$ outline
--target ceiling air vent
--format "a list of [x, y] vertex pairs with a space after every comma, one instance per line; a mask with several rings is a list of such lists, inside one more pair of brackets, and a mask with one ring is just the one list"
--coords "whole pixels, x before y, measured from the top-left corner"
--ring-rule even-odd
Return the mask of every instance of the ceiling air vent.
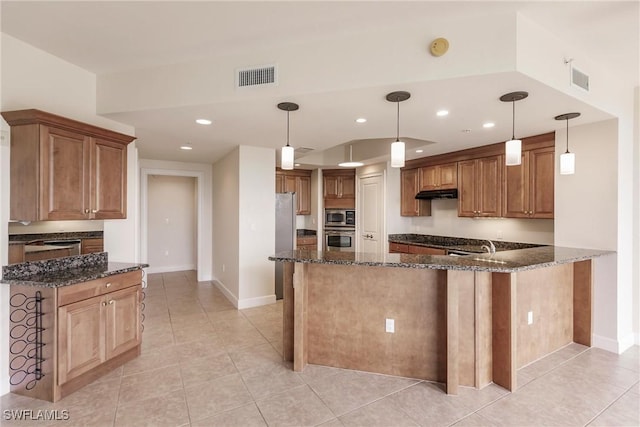
[[589, 76], [581, 71], [574, 67], [571, 67], [571, 81], [572, 85], [576, 86], [588, 92], [589, 90]]
[[236, 87], [238, 88], [278, 84], [277, 83], [277, 70], [275, 65], [267, 65], [263, 66], [249, 68], [238, 69], [236, 73]]
[[314, 150], [313, 148], [302, 147], [299, 147], [295, 148], [295, 154], [298, 155], [304, 155]]

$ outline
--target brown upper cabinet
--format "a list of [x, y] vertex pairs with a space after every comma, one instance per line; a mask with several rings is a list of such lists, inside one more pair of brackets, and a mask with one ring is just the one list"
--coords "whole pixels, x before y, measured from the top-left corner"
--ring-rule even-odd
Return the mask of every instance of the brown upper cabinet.
[[458, 216], [465, 217], [502, 217], [502, 174], [504, 159], [502, 155], [458, 162]]
[[554, 179], [555, 147], [544, 147], [535, 149], [523, 151], [521, 165], [515, 166], [506, 166], [506, 177], [504, 187], [505, 198], [504, 209], [506, 217], [517, 218], [534, 218], [549, 219], [554, 217]]
[[[505, 166], [504, 161], [504, 142], [497, 143], [439, 155], [409, 160], [401, 171], [401, 216], [419, 216], [418, 206], [410, 195], [415, 196], [414, 187], [419, 182], [420, 191], [458, 188], [458, 216], [467, 217], [500, 217], [554, 219], [555, 133], [551, 132], [522, 139], [522, 164], [517, 166]], [[415, 176], [418, 169], [419, 179]], [[456, 165], [456, 171], [451, 170]]]
[[37, 110], [22, 110], [1, 113], [11, 128], [10, 173], [10, 219], [32, 221], [55, 220], [113, 219], [126, 218], [126, 198], [127, 178], [126, 145], [136, 138]]
[[406, 169], [401, 170], [401, 216], [427, 216], [431, 215], [431, 201], [427, 200], [416, 200], [415, 196], [418, 192], [420, 188], [420, 169]]
[[328, 169], [323, 171], [323, 187], [325, 208], [355, 208], [355, 170], [351, 169]]
[[453, 189], [457, 188], [458, 180], [458, 175], [457, 162], [452, 162], [452, 163], [430, 166], [420, 168], [420, 190], [424, 191], [446, 189]]
[[311, 170], [283, 170], [279, 168], [276, 168], [276, 193], [292, 192], [296, 193], [296, 215], [311, 215]]

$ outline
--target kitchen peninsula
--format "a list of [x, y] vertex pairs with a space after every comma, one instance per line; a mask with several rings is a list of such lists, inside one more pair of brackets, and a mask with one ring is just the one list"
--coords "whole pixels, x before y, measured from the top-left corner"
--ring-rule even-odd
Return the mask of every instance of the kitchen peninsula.
[[403, 253], [377, 254], [300, 250], [278, 253], [268, 259], [284, 263], [284, 358], [293, 362], [293, 369], [300, 372], [309, 363], [423, 379], [446, 383], [447, 394], [456, 394], [460, 385], [481, 388], [492, 382], [514, 391], [517, 387], [517, 370], [571, 342], [591, 346], [592, 274], [592, 259], [613, 252], [549, 246], [541, 246], [462, 256], [430, 255]]
[[109, 262], [107, 252], [20, 263], [3, 267], [1, 283], [10, 286], [9, 314], [10, 324], [10, 339], [8, 351], [11, 389], [13, 393], [55, 402], [140, 354], [142, 327], [142, 294], [143, 274], [142, 270], [147, 264]]

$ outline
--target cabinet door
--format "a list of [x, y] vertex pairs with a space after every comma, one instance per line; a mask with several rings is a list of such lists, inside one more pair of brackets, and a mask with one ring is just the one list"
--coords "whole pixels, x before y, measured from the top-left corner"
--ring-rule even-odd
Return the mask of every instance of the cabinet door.
[[339, 197], [338, 185], [339, 177], [334, 175], [326, 175], [323, 177], [324, 199], [334, 199]]
[[415, 197], [418, 191], [419, 179], [419, 169], [410, 169], [408, 170], [401, 170], [401, 216], [419, 216], [419, 204]]
[[339, 183], [339, 197], [344, 198], [355, 198], [355, 176], [340, 176]]
[[502, 216], [502, 167], [503, 160], [502, 156], [494, 156], [477, 160], [477, 173], [476, 182], [478, 186], [477, 193], [477, 204], [476, 206], [479, 216], [496, 217]]
[[285, 175], [284, 178], [284, 192], [296, 192], [297, 190], [296, 177], [291, 175]]
[[104, 296], [106, 303], [106, 319], [105, 323], [106, 333], [106, 358], [107, 360], [125, 352], [135, 347], [140, 344], [141, 340], [140, 307], [140, 287], [136, 286], [107, 294]]
[[458, 216], [463, 217], [473, 217], [477, 215], [477, 193], [476, 170], [476, 160], [458, 162], [458, 179], [459, 183], [458, 190]]
[[40, 126], [40, 158], [41, 165], [40, 178], [41, 182], [39, 220], [79, 220], [89, 218], [89, 172], [89, 137], [45, 126]]
[[121, 219], [126, 218], [126, 203], [127, 175], [126, 146], [98, 139], [93, 139], [91, 145], [91, 217], [95, 219]]
[[99, 238], [83, 238], [81, 241], [81, 254], [85, 254], [103, 252], [104, 248], [104, 243], [103, 239]]
[[438, 171], [437, 166], [421, 167], [420, 170], [420, 187], [421, 191], [425, 191], [434, 190], [438, 188], [439, 182]]
[[302, 215], [309, 215], [311, 212], [311, 178], [306, 176], [296, 177], [296, 187], [297, 209], [297, 214]]
[[529, 156], [529, 152], [525, 151], [522, 155], [522, 160], [520, 165], [512, 166], [503, 166], [504, 174], [504, 216], [514, 218], [528, 218], [529, 204], [529, 181], [528, 177], [529, 163], [528, 165]]
[[554, 147], [549, 147], [529, 151], [529, 188], [530, 192], [529, 197], [529, 209], [531, 218], [554, 218], [554, 164], [555, 154]]
[[438, 181], [439, 189], [453, 189], [457, 188], [458, 182], [458, 177], [457, 162], [453, 163], [441, 165], [437, 166]]
[[280, 173], [276, 173], [276, 177], [275, 186], [276, 190], [274, 191], [277, 193], [284, 193], [284, 175]]
[[101, 296], [58, 307], [58, 384], [60, 385], [84, 373], [101, 364], [105, 359], [105, 326], [103, 318], [104, 304], [104, 298]]

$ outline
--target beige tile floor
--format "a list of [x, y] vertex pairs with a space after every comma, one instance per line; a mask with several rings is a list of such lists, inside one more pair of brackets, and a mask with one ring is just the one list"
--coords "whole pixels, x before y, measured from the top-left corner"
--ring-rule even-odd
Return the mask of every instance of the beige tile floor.
[[[291, 365], [281, 361], [282, 303], [237, 311], [210, 282], [196, 282], [194, 271], [149, 275], [145, 303], [145, 314], [142, 356], [54, 404], [10, 394], [0, 397], [3, 426], [91, 425], [98, 426], [312, 426], [528, 426], [636, 426], [640, 425], [640, 352], [637, 346], [620, 355], [572, 344], [519, 371], [518, 376], [521, 388], [512, 394], [493, 384], [481, 390], [463, 388], [458, 396], [447, 396], [440, 384], [410, 379], [310, 365], [301, 373], [292, 372]], [[68, 410], [69, 421], [12, 421], [6, 419], [5, 409]]]

